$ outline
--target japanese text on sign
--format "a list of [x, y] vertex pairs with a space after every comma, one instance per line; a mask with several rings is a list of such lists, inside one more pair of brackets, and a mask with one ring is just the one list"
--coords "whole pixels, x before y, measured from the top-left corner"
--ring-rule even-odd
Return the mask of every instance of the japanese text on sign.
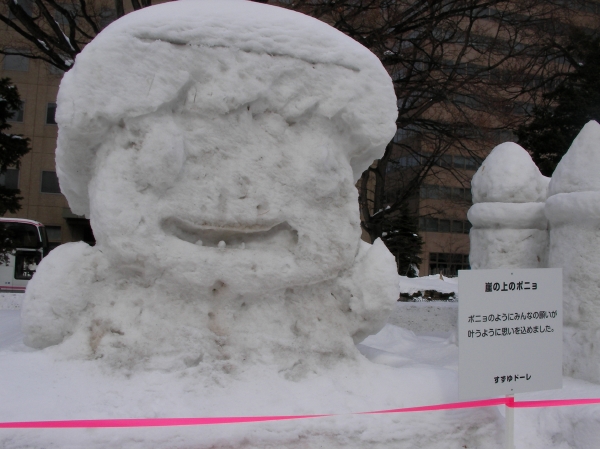
[[535, 282], [517, 281], [519, 282], [485, 282], [485, 292], [495, 292], [499, 291], [504, 292], [508, 291], [537, 290], [538, 284]]
[[527, 374], [523, 376], [518, 375], [498, 376], [494, 376], [494, 383], [501, 383], [517, 381], [520, 379], [529, 380], [531, 379], [531, 375]]
[[532, 326], [526, 327], [524, 326], [511, 328], [507, 327], [501, 328], [497, 328], [469, 330], [467, 332], [467, 337], [472, 338], [518, 335], [533, 334], [550, 332], [554, 332], [554, 330], [551, 326], [547, 325], [545, 327], [541, 326]]
[[555, 318], [558, 316], [558, 310], [553, 311], [525, 312], [508, 313], [484, 315], [470, 315], [468, 319], [468, 323], [511, 321]]

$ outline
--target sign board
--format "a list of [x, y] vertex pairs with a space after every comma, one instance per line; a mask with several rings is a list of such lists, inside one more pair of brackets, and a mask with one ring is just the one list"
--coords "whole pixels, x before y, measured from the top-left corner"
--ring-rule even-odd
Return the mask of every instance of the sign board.
[[562, 388], [562, 269], [497, 269], [493, 270], [459, 270], [459, 321], [458, 325], [459, 361], [459, 396], [461, 400], [493, 397], [524, 392]]

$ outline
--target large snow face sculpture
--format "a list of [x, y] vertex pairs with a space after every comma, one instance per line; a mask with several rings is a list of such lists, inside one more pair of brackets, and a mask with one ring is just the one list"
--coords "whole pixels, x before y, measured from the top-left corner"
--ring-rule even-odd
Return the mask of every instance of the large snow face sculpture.
[[200, 0], [164, 4], [133, 13], [109, 26], [79, 55], [73, 69], [65, 75], [59, 91], [57, 169], [62, 190], [74, 212], [89, 215], [98, 244], [94, 249], [81, 244], [62, 245], [43, 261], [27, 292], [22, 316], [27, 343], [38, 348], [61, 343], [71, 354], [105, 358], [117, 365], [182, 366], [212, 365], [228, 360], [229, 370], [253, 359], [293, 368], [292, 378], [304, 372], [299, 365], [319, 366], [332, 355], [354, 357], [353, 337], [356, 342], [380, 328], [398, 292], [394, 260], [382, 243], [361, 244], [355, 181], [372, 160], [380, 156], [395, 131], [396, 104], [391, 81], [376, 57], [356, 42], [319, 21], [283, 9], [237, 0]]

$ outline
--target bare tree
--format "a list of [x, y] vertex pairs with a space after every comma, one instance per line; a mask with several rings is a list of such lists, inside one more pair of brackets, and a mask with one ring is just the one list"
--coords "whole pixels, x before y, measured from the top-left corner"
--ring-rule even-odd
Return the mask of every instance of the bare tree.
[[[466, 201], [472, 169], [493, 145], [512, 138], [512, 131], [529, 119], [529, 114], [545, 89], [563, 80], [570, 68], [565, 64], [562, 38], [581, 16], [593, 11], [588, 28], [598, 28], [598, 4], [590, 0], [555, 1], [535, 0], [255, 0], [300, 11], [326, 22], [363, 44], [377, 55], [392, 76], [398, 101], [397, 135], [387, 147], [384, 156], [364, 173], [358, 185], [363, 228], [372, 241], [391, 230], [406, 206], [415, 215], [441, 215], [449, 203], [445, 200], [438, 209], [431, 201], [425, 210], [419, 196], [423, 186], [432, 185], [452, 186], [449, 200]], [[149, 6], [152, 0], [34, 0], [6, 0], [0, 18], [12, 31], [10, 41], [0, 41], [0, 53], [16, 55], [42, 60], [63, 71], [69, 70], [75, 57], [107, 24], [128, 12]], [[463, 195], [455, 195], [455, 189], [462, 189]]]
[[127, 3], [123, 0], [104, 1], [100, 0], [68, 0], [64, 1], [48, 0], [6, 0], [0, 16], [0, 20], [13, 31], [9, 42], [1, 42], [0, 54], [24, 56], [28, 58], [42, 60], [63, 71], [69, 70], [77, 54], [105, 27], [111, 22], [131, 11], [140, 9], [151, 5], [152, 0], [131, 0]]
[[[493, 145], [513, 138], [512, 131], [528, 119], [528, 113], [542, 89], [558, 75], [557, 37], [565, 34], [562, 28], [570, 26], [571, 15], [562, 2], [550, 2], [543, 0], [328, 0], [272, 2], [300, 11], [325, 21], [366, 46], [378, 56], [392, 77], [398, 101], [397, 135], [387, 147], [384, 155], [365, 172], [358, 184], [363, 228], [373, 240], [380, 236], [408, 203], [415, 214], [439, 214], [445, 211], [433, 209], [417, 211], [420, 188], [426, 183], [469, 188], [470, 178], [477, 163]], [[461, 198], [451, 193], [449, 199], [468, 201], [467, 195]]]

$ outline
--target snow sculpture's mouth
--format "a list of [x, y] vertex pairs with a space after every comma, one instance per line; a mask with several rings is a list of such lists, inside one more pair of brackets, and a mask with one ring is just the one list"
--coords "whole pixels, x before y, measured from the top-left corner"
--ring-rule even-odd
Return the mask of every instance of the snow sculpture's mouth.
[[226, 249], [287, 249], [298, 244], [298, 232], [285, 221], [271, 226], [255, 226], [251, 227], [235, 226], [222, 226], [200, 225], [175, 217], [170, 217], [162, 221], [161, 226], [166, 233], [179, 239], [199, 246]]

